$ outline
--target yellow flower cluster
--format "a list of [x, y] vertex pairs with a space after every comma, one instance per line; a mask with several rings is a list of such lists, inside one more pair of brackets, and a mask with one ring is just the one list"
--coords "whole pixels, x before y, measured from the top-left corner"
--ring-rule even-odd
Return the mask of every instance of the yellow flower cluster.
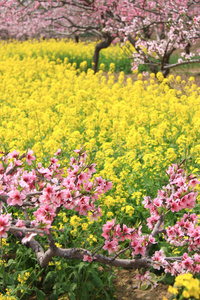
[[30, 275], [30, 272], [25, 272], [23, 275], [19, 274], [18, 277], [18, 282], [22, 285], [26, 282]]
[[87, 239], [87, 240], [91, 246], [94, 242], [97, 242], [97, 238], [95, 237], [93, 236], [95, 235], [90, 234], [88, 238]]
[[16, 300], [16, 297], [10, 295], [11, 290], [7, 289], [6, 294], [4, 294], [4, 295], [0, 293], [0, 300]]
[[[77, 228], [80, 224], [81, 226], [81, 218], [75, 215], [71, 217], [70, 220], [70, 225], [74, 227], [74, 229], [69, 232], [74, 236], [78, 235], [77, 234]], [[84, 228], [84, 225], [83, 226]]]
[[199, 299], [200, 297], [200, 284], [198, 279], [197, 278], [193, 278], [192, 274], [189, 273], [183, 274], [176, 277], [174, 287], [170, 286], [169, 287], [168, 291], [172, 294], [173, 294], [174, 299], [178, 299], [180, 298], [175, 298], [182, 295], [182, 297], [188, 299], [192, 297], [194, 299]]
[[61, 262], [59, 261], [60, 262], [55, 262], [56, 268], [59, 270], [61, 270]]

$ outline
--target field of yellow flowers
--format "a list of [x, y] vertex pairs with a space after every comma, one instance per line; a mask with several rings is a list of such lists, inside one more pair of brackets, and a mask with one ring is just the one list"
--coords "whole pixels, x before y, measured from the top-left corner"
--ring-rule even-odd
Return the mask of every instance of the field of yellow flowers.
[[[51, 40], [39, 42], [35, 41], [0, 43], [0, 97], [1, 107], [0, 130], [0, 150], [6, 152], [16, 149], [22, 151], [33, 149], [38, 161], [47, 162], [47, 158], [51, 157], [61, 147], [63, 155], [63, 162], [67, 162], [75, 149], [79, 149], [82, 144], [91, 158], [97, 165], [97, 173], [113, 182], [113, 188], [111, 192], [101, 198], [103, 217], [99, 222], [101, 226], [107, 220], [115, 217], [119, 220], [133, 225], [146, 219], [146, 213], [143, 209], [142, 204], [144, 195], [155, 196], [158, 188], [162, 186], [162, 180], [169, 165], [187, 158], [188, 170], [197, 175], [200, 171], [200, 89], [195, 84], [195, 78], [190, 78], [188, 82], [182, 81], [180, 77], [169, 76], [166, 80], [159, 72], [156, 79], [153, 73], [145, 80], [140, 73], [137, 80], [129, 78], [125, 81], [124, 72], [120, 73], [117, 79], [114, 75], [114, 65], [110, 64], [110, 71], [105, 75], [102, 63], [100, 72], [94, 74], [83, 55], [92, 56], [94, 45], [84, 43], [80, 46], [72, 42], [56, 41]], [[65, 214], [60, 212], [60, 220], [69, 226], [70, 234], [83, 244], [81, 232], [90, 232], [84, 243], [91, 245], [97, 243], [96, 228], [86, 217], [82, 218]], [[119, 55], [123, 56], [123, 51], [114, 46], [104, 51], [104, 56], [109, 58]], [[73, 58], [74, 62], [67, 57], [67, 53]], [[57, 241], [62, 244], [63, 240]]]
[[[67, 58], [62, 62], [58, 56], [64, 51], [62, 43], [56, 42], [34, 42], [17, 43], [1, 44], [0, 61], [1, 137], [1, 150], [6, 151], [16, 149], [24, 150], [28, 148], [33, 149], [39, 160], [52, 154], [59, 148], [70, 155], [74, 149], [83, 145], [98, 165], [100, 175], [108, 177], [114, 184], [115, 192], [105, 198], [105, 204], [111, 207], [120, 204], [127, 214], [133, 214], [134, 206], [140, 202], [145, 191], [157, 185], [156, 181], [171, 163], [190, 157], [190, 168], [199, 171], [200, 135], [200, 101], [199, 95], [200, 89], [194, 84], [194, 78], [190, 78], [188, 83], [181, 81], [180, 77], [175, 78], [171, 76], [165, 80], [160, 73], [156, 81], [152, 73], [149, 80], [142, 80], [142, 75], [138, 74], [138, 80], [133, 83], [130, 77], [125, 82], [123, 72], [120, 73], [117, 82], [112, 72], [112, 64], [107, 78], [101, 71], [94, 75], [91, 69], [86, 70], [87, 63], [83, 61], [78, 70], [76, 68], [76, 63], [70, 64]], [[54, 62], [44, 52], [48, 53], [48, 47], [52, 49], [52, 54], [57, 58]], [[77, 54], [73, 49], [77, 45], [72, 42], [67, 51]], [[85, 45], [84, 51], [92, 52], [92, 47]], [[107, 49], [107, 55], [112, 55], [112, 49]], [[128, 198], [133, 208], [126, 206]]]

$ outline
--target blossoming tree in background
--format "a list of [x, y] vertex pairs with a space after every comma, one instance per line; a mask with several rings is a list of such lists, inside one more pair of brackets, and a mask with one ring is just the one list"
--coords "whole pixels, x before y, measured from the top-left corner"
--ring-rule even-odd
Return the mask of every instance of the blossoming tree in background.
[[[165, 77], [171, 68], [185, 64], [200, 62], [199, 56], [194, 58], [195, 54], [191, 49], [199, 39], [199, 20], [200, 22], [199, 8], [200, 0], [156, 0], [152, 1], [140, 0], [111, 0], [107, 1], [101, 0], [83, 0], [59, 1], [55, 0], [41, 1], [22, 1], [12, 0], [10, 1], [0, 1], [0, 31], [9, 33], [9, 36], [18, 37], [26, 35], [32, 37], [39, 36], [65, 36], [78, 35], [81, 33], [92, 33], [99, 36], [102, 40], [96, 47], [94, 55], [95, 71], [97, 71], [98, 59], [100, 50], [109, 46], [115, 39], [123, 43], [127, 41], [131, 42], [135, 50], [129, 54], [131, 59], [133, 59], [133, 69], [137, 69], [139, 64], [147, 64], [152, 71], [156, 72], [160, 69]], [[181, 56], [176, 63], [170, 63], [170, 56], [177, 50], [181, 50]]]
[[[198, 216], [194, 213], [190, 212], [195, 206], [198, 193], [195, 188], [200, 182], [195, 176], [186, 173], [180, 164], [171, 166], [167, 171], [169, 182], [159, 191], [156, 198], [145, 197], [143, 203], [145, 208], [149, 210], [151, 216], [146, 220], [149, 233], [144, 235], [142, 226], [129, 227], [125, 224], [117, 223], [116, 219], [106, 222], [102, 229], [104, 242], [96, 249], [71, 248], [67, 249], [57, 246], [56, 241], [52, 234], [53, 232], [52, 226], [61, 210], [67, 211], [71, 210], [83, 216], [90, 216], [91, 219], [96, 220], [101, 216], [101, 208], [95, 204], [101, 195], [112, 188], [112, 183], [100, 177], [94, 178], [95, 164], [88, 163], [86, 153], [82, 150], [75, 150], [77, 157], [72, 157], [68, 168], [61, 167], [58, 158], [62, 150], [57, 151], [51, 160], [49, 166], [45, 168], [41, 163], [35, 164], [35, 157], [31, 150], [21, 155], [16, 150], [7, 154], [2, 153], [0, 167], [0, 238], [7, 238], [8, 234], [14, 235], [18, 241], [33, 250], [41, 267], [46, 267], [54, 256], [68, 259], [82, 259], [83, 261], [96, 262], [118, 267], [147, 270], [151, 268], [158, 269], [162, 268], [166, 273], [176, 275], [188, 272], [199, 273], [200, 269], [200, 257], [198, 253], [200, 246], [200, 227], [198, 223]], [[168, 257], [160, 245], [160, 238], [161, 234], [166, 242], [173, 246], [180, 247], [183, 255]], [[170, 224], [170, 213], [182, 212], [182, 217], [174, 224]], [[49, 248], [45, 251], [37, 236], [45, 236]], [[148, 273], [136, 276], [138, 280], [152, 281]], [[21, 215], [17, 220], [12, 212], [12, 207], [17, 208]], [[64, 234], [64, 224], [59, 234]], [[157, 244], [157, 250], [154, 249], [154, 244]], [[126, 258], [122, 257], [126, 252]], [[35, 167], [31, 168], [34, 163]]]

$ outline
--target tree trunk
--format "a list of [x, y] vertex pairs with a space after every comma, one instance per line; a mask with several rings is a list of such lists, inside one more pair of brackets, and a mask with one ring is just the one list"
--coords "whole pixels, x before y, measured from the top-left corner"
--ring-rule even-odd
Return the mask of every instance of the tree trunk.
[[164, 77], [165, 78], [166, 78], [170, 71], [169, 67], [168, 69], [162, 69], [161, 71]]
[[75, 42], [78, 43], [79, 43], [79, 36], [77, 35], [75, 35]]
[[177, 49], [173, 48], [168, 52], [166, 53], [165, 54], [163, 58], [163, 60], [161, 66], [161, 71], [164, 77], [166, 78], [170, 71], [170, 68], [165, 69], [164, 67], [165, 65], [169, 65], [169, 62], [171, 54]]
[[104, 41], [101, 42], [96, 45], [93, 58], [94, 66], [94, 72], [96, 73], [98, 69], [99, 55], [100, 50], [105, 48], [109, 47], [112, 42], [114, 39], [115, 38], [108, 34], [107, 34]]

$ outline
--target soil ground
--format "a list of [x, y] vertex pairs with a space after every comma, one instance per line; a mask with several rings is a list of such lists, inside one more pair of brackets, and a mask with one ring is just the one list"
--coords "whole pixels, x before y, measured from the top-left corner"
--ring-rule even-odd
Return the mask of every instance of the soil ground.
[[157, 287], [151, 289], [143, 290], [139, 289], [137, 286], [137, 281], [134, 279], [135, 275], [135, 271], [133, 270], [118, 270], [116, 273], [116, 277], [114, 281], [115, 287], [116, 285], [115, 299], [118, 300], [163, 300], [164, 295], [167, 299], [170, 299], [170, 293], [168, 293], [168, 286], [163, 284], [159, 283]]

